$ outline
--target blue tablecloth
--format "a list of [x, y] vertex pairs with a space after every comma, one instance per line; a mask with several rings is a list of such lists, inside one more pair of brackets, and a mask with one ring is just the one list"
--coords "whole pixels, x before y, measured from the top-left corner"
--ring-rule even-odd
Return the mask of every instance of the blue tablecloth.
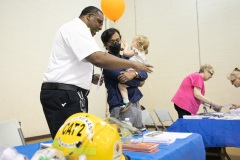
[[159, 152], [152, 154], [141, 153], [135, 152], [123, 152], [127, 155], [131, 157], [131, 160], [184, 160], [204, 160], [206, 159], [205, 150], [203, 143], [202, 138], [199, 134], [193, 134], [191, 135], [185, 139], [178, 139], [173, 143], [169, 145], [159, 145]]
[[[169, 145], [159, 145], [159, 151], [155, 153], [151, 154], [147, 153], [131, 152], [123, 152], [127, 155], [131, 157], [131, 160], [183, 160], [181, 159], [188, 160], [204, 160], [205, 158], [205, 151], [201, 135], [197, 134], [193, 134], [191, 135], [185, 139], [178, 139], [173, 143]], [[21, 146], [15, 147], [19, 153], [25, 155], [30, 159], [33, 155], [40, 147], [40, 143], [33, 143], [35, 144], [30, 144], [25, 146]], [[53, 141], [49, 141], [47, 142], [51, 142]]]
[[202, 135], [205, 148], [206, 147], [240, 147], [240, 120], [224, 120], [204, 119], [179, 119], [171, 125], [167, 130], [167, 131], [172, 132], [186, 132], [197, 133], [201, 135]]

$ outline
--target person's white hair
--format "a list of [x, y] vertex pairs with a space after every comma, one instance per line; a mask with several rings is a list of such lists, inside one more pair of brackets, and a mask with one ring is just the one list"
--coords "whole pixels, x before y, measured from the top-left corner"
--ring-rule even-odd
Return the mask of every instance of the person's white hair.
[[230, 75], [226, 78], [229, 79], [231, 81], [237, 79], [235, 78], [240, 78], [240, 69], [236, 68], [230, 73]]
[[211, 65], [207, 64], [203, 64], [205, 65], [201, 65], [199, 72], [199, 73], [203, 73], [205, 70], [210, 71], [212, 72], [210, 73], [214, 73], [214, 69]]

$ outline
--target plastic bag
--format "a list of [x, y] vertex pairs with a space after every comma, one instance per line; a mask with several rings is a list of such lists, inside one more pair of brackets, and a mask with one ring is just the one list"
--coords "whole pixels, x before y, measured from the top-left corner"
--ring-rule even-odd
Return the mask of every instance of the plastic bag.
[[16, 149], [8, 147], [4, 147], [0, 148], [0, 160], [28, 160], [28, 159], [27, 157], [23, 155], [18, 153]]
[[41, 149], [36, 152], [35, 153], [31, 160], [66, 160], [62, 152], [54, 148], [48, 147], [50, 148], [42, 149]]

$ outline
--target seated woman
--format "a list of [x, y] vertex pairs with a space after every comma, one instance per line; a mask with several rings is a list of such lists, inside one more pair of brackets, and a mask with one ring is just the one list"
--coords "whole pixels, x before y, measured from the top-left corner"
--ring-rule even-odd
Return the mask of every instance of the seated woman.
[[[230, 79], [231, 84], [235, 86], [236, 88], [240, 87], [240, 69], [236, 68], [230, 73], [230, 74], [227, 78], [229, 81]], [[232, 109], [240, 108], [240, 104], [232, 104], [233, 106], [229, 108]]]

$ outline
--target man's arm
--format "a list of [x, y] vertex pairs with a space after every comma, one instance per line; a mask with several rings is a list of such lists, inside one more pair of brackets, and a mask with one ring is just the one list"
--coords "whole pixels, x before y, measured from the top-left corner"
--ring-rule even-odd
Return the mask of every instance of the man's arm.
[[151, 73], [152, 71], [151, 67], [152, 68], [153, 68], [151, 65], [145, 64], [138, 62], [131, 61], [122, 59], [107, 53], [103, 52], [96, 52], [85, 58], [89, 61], [89, 62], [98, 67], [110, 70], [114, 70], [126, 68], [132, 68], [137, 71], [142, 70], [147, 71], [145, 72]]
[[104, 69], [103, 71], [104, 77], [109, 77], [114, 80], [119, 81], [119, 83], [124, 83], [123, 82], [119, 80], [119, 76], [121, 76], [125, 77], [124, 80], [125, 80], [124, 84], [125, 84], [131, 87], [137, 87], [141, 86], [140, 82], [142, 82], [134, 77], [137, 76], [132, 72], [127, 72], [123, 70], [106, 70]]
[[141, 82], [144, 81], [147, 79], [148, 75], [145, 71], [140, 71], [139, 73], [141, 74], [137, 74], [134, 72], [130, 71], [128, 72], [121, 72], [121, 73], [118, 78], [120, 82], [132, 87], [141, 87], [144, 83]]
[[104, 69], [103, 71], [104, 77], [109, 77], [114, 80], [118, 81], [119, 80], [118, 77], [119, 76], [122, 71], [123, 73], [123, 70], [108, 70]]
[[134, 78], [139, 80], [142, 81], [146, 80], [148, 78], [148, 74], [144, 71], [137, 72], [135, 71], [130, 71], [128, 72], [121, 72], [121, 73], [118, 78], [121, 83], [124, 83], [128, 81], [133, 79]]

